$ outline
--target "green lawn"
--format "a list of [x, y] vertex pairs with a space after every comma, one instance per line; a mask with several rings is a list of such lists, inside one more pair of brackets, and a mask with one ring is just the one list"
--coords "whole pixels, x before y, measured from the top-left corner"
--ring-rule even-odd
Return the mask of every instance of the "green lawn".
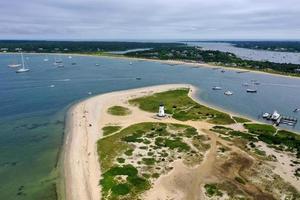
[[120, 106], [113, 106], [109, 108], [108, 108], [107, 112], [112, 115], [123, 116], [125, 116], [131, 114], [131, 112], [128, 108]]
[[160, 93], [157, 93], [153, 95], [139, 98], [128, 101], [132, 104], [139, 106], [139, 108], [145, 111], [156, 113], [158, 112], [158, 108], [161, 103], [165, 104], [165, 109], [166, 113], [170, 114], [176, 119], [181, 121], [194, 120], [208, 120], [208, 122], [216, 124], [230, 124], [235, 123], [228, 114], [215, 110], [205, 106], [201, 105], [193, 100], [188, 96], [189, 89], [184, 88], [182, 89], [172, 90]]
[[116, 132], [122, 128], [121, 126], [106, 126], [102, 128], [103, 134], [103, 136], [106, 136]]

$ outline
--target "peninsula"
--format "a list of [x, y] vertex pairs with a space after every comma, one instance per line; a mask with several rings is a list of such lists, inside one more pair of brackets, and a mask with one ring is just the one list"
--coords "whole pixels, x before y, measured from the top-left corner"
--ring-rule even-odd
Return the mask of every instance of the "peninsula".
[[64, 165], [66, 192], [66, 200], [85, 199], [209, 199], [300, 199], [300, 181], [299, 154], [300, 136], [291, 132], [280, 130], [272, 126], [252, 121], [230, 113], [226, 113], [206, 106], [195, 98], [197, 87], [183, 85], [163, 85], [104, 94], [87, 99], [73, 106], [68, 113], [66, 139], [64, 145]]

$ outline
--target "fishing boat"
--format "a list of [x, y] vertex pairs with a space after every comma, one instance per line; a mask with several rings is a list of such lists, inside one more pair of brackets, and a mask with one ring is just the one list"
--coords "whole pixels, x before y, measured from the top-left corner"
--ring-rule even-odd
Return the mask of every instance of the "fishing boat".
[[228, 90], [229, 91], [224, 92], [225, 95], [229, 96], [233, 95], [233, 92]]
[[22, 64], [22, 68], [19, 69], [15, 72], [18, 73], [22, 73], [30, 71], [30, 69], [26, 68], [25, 69], [25, 64], [23, 54], [21, 53]]
[[211, 88], [213, 89], [211, 90], [222, 90], [222, 87], [217, 86], [215, 86]]

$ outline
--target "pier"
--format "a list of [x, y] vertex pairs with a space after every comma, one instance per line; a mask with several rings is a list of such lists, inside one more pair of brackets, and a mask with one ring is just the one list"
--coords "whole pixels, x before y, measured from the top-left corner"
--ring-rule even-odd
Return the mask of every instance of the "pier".
[[290, 116], [285, 116], [281, 115], [276, 111], [274, 111], [273, 114], [267, 113], [262, 113], [261, 117], [264, 119], [269, 120], [267, 121], [271, 121], [277, 126], [281, 125], [279, 124], [284, 124], [289, 126], [293, 126], [293, 127], [297, 124], [298, 120], [297, 118]]

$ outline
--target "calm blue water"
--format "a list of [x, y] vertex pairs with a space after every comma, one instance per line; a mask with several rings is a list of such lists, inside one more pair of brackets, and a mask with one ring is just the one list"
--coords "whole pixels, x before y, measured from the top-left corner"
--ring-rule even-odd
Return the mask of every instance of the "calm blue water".
[[287, 63], [300, 64], [300, 53], [288, 52], [281, 52], [262, 50], [258, 50], [243, 48], [236, 47], [229, 43], [217, 42], [188, 42], [189, 45], [196, 46], [200, 46], [204, 48], [206, 50], [217, 50], [225, 52], [230, 52], [244, 59], [262, 61], [267, 61], [279, 63]]
[[[56, 68], [53, 64], [54, 56], [50, 56], [50, 62], [43, 62], [43, 55], [26, 55], [26, 62], [31, 71], [24, 74], [17, 74], [11, 69], [6, 66], [14, 61], [19, 59], [19, 55], [2, 55], [0, 57], [0, 184], [0, 199], [55, 199], [54, 185], [57, 175], [55, 168], [60, 146], [62, 141], [64, 124], [64, 115], [66, 110], [72, 103], [89, 96], [88, 92], [99, 94], [119, 90], [160, 84], [175, 83], [188, 83], [193, 84], [201, 89], [200, 98], [207, 103], [256, 119], [259, 114], [264, 111], [272, 111], [276, 109], [281, 113], [287, 115], [293, 115], [299, 118], [300, 114], [292, 113], [293, 109], [300, 106], [300, 79], [292, 79], [262, 74], [250, 73], [238, 74], [232, 71], [222, 73], [218, 70], [213, 70], [209, 68], [196, 68], [180, 65], [173, 66], [156, 62], [132, 61], [134, 65], [129, 65], [131, 60], [114, 59], [94, 57], [73, 56], [72, 61], [63, 55], [65, 68]], [[257, 80], [262, 84], [257, 87], [259, 93], [255, 94], [246, 93], [242, 83], [251, 81], [253, 79]], [[223, 91], [211, 91], [213, 85], [219, 85], [234, 92], [233, 96], [228, 97], [223, 95]], [[299, 123], [295, 129], [300, 131]], [[141, 80], [136, 80], [136, 77], [141, 77]], [[70, 64], [75, 61], [77, 65]], [[95, 66], [97, 62], [101, 66]], [[56, 85], [52, 89], [50, 85]]]

